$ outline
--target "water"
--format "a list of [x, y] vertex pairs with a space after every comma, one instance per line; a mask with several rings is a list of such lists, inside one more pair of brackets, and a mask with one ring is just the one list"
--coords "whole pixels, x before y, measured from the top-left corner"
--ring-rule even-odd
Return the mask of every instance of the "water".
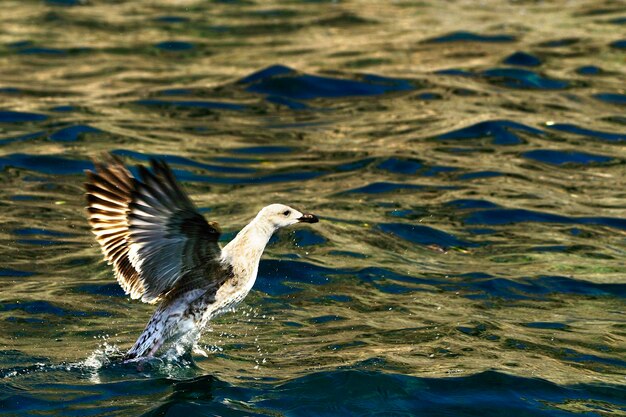
[[[0, 34], [0, 148], [2, 225], [0, 229], [0, 414], [9, 415], [133, 416], [194, 415], [303, 415], [611, 416], [626, 415], [626, 263], [626, 155], [624, 7], [618, 2], [400, 2], [378, 5], [355, 2], [295, 2], [115, 1], [48, 0], [5, 3]], [[222, 316], [202, 338], [195, 362], [158, 360], [142, 364], [121, 364], [119, 358], [141, 332], [153, 308], [125, 297], [102, 258], [85, 220], [82, 182], [93, 157], [110, 150], [132, 165], [157, 154], [166, 159], [207, 218], [221, 222], [226, 242], [265, 204], [281, 201], [320, 215], [322, 223], [279, 232], [267, 249], [254, 290], [236, 312]]]

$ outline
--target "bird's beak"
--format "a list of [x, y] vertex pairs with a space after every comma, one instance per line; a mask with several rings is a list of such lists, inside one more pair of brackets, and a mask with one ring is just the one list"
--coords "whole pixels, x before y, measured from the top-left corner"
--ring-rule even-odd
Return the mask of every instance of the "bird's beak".
[[319, 222], [319, 219], [314, 215], [309, 213], [305, 213], [300, 217], [298, 219], [299, 222], [311, 223], [315, 223]]

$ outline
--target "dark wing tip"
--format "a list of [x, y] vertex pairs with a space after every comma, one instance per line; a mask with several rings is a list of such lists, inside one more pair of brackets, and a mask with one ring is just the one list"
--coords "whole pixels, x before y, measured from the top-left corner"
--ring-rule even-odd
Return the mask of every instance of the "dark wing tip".
[[158, 170], [161, 166], [167, 166], [167, 165], [163, 158], [153, 157], [152, 156], [149, 160], [150, 165], [154, 171]]

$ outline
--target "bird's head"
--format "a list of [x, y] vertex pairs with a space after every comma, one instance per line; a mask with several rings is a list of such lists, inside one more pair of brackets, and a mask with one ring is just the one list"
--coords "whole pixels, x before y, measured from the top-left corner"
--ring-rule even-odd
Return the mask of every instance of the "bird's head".
[[264, 207], [259, 213], [257, 217], [262, 220], [266, 221], [276, 229], [292, 225], [298, 223], [316, 223], [320, 220], [315, 215], [307, 213], [303, 213], [291, 207], [281, 204], [271, 204], [271, 205]]

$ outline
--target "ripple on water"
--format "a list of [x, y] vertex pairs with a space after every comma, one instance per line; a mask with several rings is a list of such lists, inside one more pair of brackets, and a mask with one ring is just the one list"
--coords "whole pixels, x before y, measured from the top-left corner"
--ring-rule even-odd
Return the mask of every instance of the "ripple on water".
[[503, 176], [506, 174], [500, 172], [494, 171], [477, 171], [479, 172], [474, 172], [468, 173], [458, 176], [459, 181], [460, 180], [471, 180], [485, 178], [491, 178]]
[[194, 49], [195, 45], [193, 43], [184, 41], [166, 41], [155, 44], [155, 48], [166, 51], [175, 52], [179, 52], [188, 51]]
[[0, 110], [0, 123], [17, 123], [38, 122], [47, 120], [48, 116], [41, 114], [35, 113], [23, 112], [4, 110]]
[[464, 217], [463, 221], [467, 225], [485, 224], [492, 225], [500, 225], [525, 222], [555, 223], [566, 224], [586, 224], [607, 226], [616, 228], [626, 230], [626, 219], [605, 217], [571, 217], [550, 213], [521, 209], [511, 209], [500, 208], [496, 209], [489, 209], [473, 212]]
[[540, 73], [524, 69], [516, 68], [492, 68], [476, 73], [467, 70], [452, 68], [453, 69], [439, 70], [434, 73], [441, 75], [469, 77], [481, 77], [491, 84], [513, 89], [528, 90], [559, 90], [568, 88], [572, 85], [569, 81], [551, 78]]
[[[438, 70], [433, 73], [440, 75], [454, 76], [467, 77], [473, 77], [474, 75], [472, 72], [465, 70], [457, 68], [451, 68], [449, 69]], [[465, 90], [466, 93], [470, 90]]]
[[158, 158], [163, 160], [170, 164], [180, 166], [186, 166], [192, 168], [200, 168], [207, 171], [224, 173], [239, 174], [251, 174], [257, 172], [255, 169], [247, 167], [241, 167], [229, 165], [221, 165], [204, 163], [191, 159], [175, 155], [163, 154], [150, 154], [121, 149], [110, 152], [117, 156], [130, 157], [137, 160], [147, 162], [154, 158]]
[[55, 56], [63, 56], [67, 54], [67, 51], [62, 49], [46, 47], [28, 47], [26, 48], [20, 48], [16, 53], [23, 55], [34, 55]]
[[123, 289], [121, 287], [117, 282], [102, 284], [85, 284], [74, 288], [77, 293], [85, 293], [93, 295], [105, 296], [110, 297], [124, 297], [126, 296]]
[[[492, 371], [485, 372], [471, 376], [439, 379], [422, 378], [372, 371], [345, 370], [319, 373], [299, 378], [279, 385], [265, 397], [257, 402], [257, 406], [272, 410], [288, 409], [296, 415], [365, 415], [374, 410], [381, 414], [434, 416], [449, 415], [479, 415], [498, 416], [511, 413], [517, 416], [554, 416], [555, 411], [573, 402], [587, 410], [595, 410], [598, 402], [623, 405], [622, 390], [619, 386], [589, 385], [562, 386], [534, 378], [523, 378]], [[288, 398], [299, 398], [298, 405], [292, 403]], [[567, 415], [565, 411], [559, 414]], [[612, 409], [617, 410], [617, 405]]]
[[485, 35], [467, 31], [457, 31], [441, 36], [425, 40], [424, 43], [439, 43], [462, 42], [478, 42], [493, 43], [512, 42], [516, 40], [515, 36], [505, 34]]
[[11, 167], [19, 168], [47, 174], [57, 174], [61, 175], [74, 174], [81, 174], [88, 169], [93, 169], [93, 164], [89, 162], [81, 160], [64, 158], [60, 156], [44, 155], [16, 154], [10, 154], [0, 158], [0, 169]]
[[378, 95], [396, 91], [403, 91], [412, 90], [413, 86], [406, 80], [364, 75], [360, 80], [354, 80], [305, 74], [301, 74], [287, 67], [281, 66], [272, 66], [242, 79], [238, 83], [247, 85], [246, 90], [250, 92], [264, 94], [274, 97], [281, 97], [296, 100], [308, 100], [318, 98], [328, 98]]
[[538, 149], [525, 152], [521, 154], [522, 157], [544, 163], [554, 165], [581, 165], [607, 163], [615, 159], [607, 156], [592, 154], [571, 150], [545, 149]]
[[592, 96], [595, 97], [595, 98], [602, 101], [610, 104], [621, 105], [626, 105], [626, 94], [614, 93], [599, 93], [601, 94], [596, 94]]
[[622, 40], [618, 40], [611, 43], [610, 46], [617, 49], [626, 49], [626, 39], [620, 39]]
[[65, 113], [72, 112], [78, 110], [78, 108], [74, 106], [70, 105], [63, 105], [59, 106], [55, 106], [49, 109], [52, 111], [60, 113]]
[[460, 281], [454, 280], [448, 283], [439, 284], [450, 290], [464, 291], [466, 297], [473, 299], [479, 299], [498, 298], [512, 300], [543, 300], [553, 296], [556, 300], [563, 294], [571, 294], [589, 296], [613, 296], [622, 297], [626, 296], [626, 284], [601, 284], [559, 276], [543, 276], [514, 279], [502, 278], [480, 273], [476, 274], [469, 273], [460, 276]]
[[[73, 234], [46, 229], [34, 228], [20, 228], [12, 231], [13, 235], [19, 236], [52, 237], [65, 237], [76, 236]], [[39, 238], [35, 239], [31, 238], [27, 239], [22, 238], [14, 240], [16, 243], [23, 244], [44, 246], [61, 245], [65, 245], [72, 244], [72, 242], [60, 240], [44, 239]]]
[[46, 0], [46, 3], [53, 6], [63, 6], [67, 7], [72, 6], [77, 6], [83, 4], [84, 4], [84, 0]]
[[283, 295], [299, 291], [298, 283], [321, 285], [328, 283], [330, 275], [343, 273], [335, 269], [327, 268], [306, 262], [287, 260], [265, 260], [260, 263], [257, 281], [254, 286], [261, 291], [271, 295]]
[[239, 104], [222, 102], [212, 101], [188, 100], [173, 100], [151, 99], [144, 99], [134, 102], [137, 104], [150, 107], [161, 108], [166, 108], [164, 109], [172, 108], [185, 110], [194, 109], [208, 109], [225, 110], [240, 111], [246, 109], [247, 106]]
[[596, 66], [590, 65], [586, 66], [582, 66], [576, 69], [576, 73], [580, 75], [589, 75], [593, 76], [598, 75], [602, 75], [604, 72], [601, 68]]
[[523, 66], [532, 67], [539, 66], [543, 63], [539, 58], [534, 55], [525, 52], [519, 51], [510, 55], [504, 59], [503, 63], [509, 65], [519, 66]]
[[395, 183], [389, 182], [376, 182], [370, 184], [347, 191], [347, 193], [373, 194], [388, 193], [399, 191], [414, 190], [421, 190], [425, 188], [425, 187], [421, 185], [409, 184]]
[[366, 158], [361, 160], [351, 161], [346, 163], [342, 163], [334, 167], [334, 170], [342, 172], [351, 171], [355, 171], [360, 170], [366, 167], [372, 163], [377, 159], [374, 158]]
[[0, 311], [6, 312], [19, 310], [27, 313], [36, 315], [43, 314], [48, 315], [63, 316], [86, 317], [91, 316], [106, 317], [110, 317], [111, 313], [104, 311], [95, 311], [87, 312], [60, 307], [53, 303], [47, 301], [37, 300], [29, 300], [31, 301], [8, 302], [3, 302], [0, 306]]
[[408, 175], [416, 174], [419, 171], [424, 167], [423, 163], [417, 159], [392, 157], [385, 160], [378, 164], [377, 168], [388, 171], [394, 173]]
[[102, 131], [96, 128], [86, 125], [72, 125], [74, 126], [69, 126], [56, 131], [49, 136], [50, 140], [58, 142], [74, 142], [78, 140], [86, 134], [90, 134], [101, 133]]
[[232, 153], [245, 154], [257, 154], [261, 155], [274, 154], [283, 154], [295, 152], [298, 149], [293, 147], [279, 146], [256, 146], [252, 147], [247, 147], [235, 148], [231, 150]]
[[[117, 366], [102, 358], [95, 357], [90, 363], [66, 365], [78, 383], [84, 377], [99, 380], [94, 384], [81, 384], [81, 389], [73, 392], [72, 400], [62, 399], [55, 395], [63, 388], [56, 384], [46, 384], [47, 396], [40, 396], [38, 391], [26, 391], [9, 387], [3, 388], [3, 407], [7, 412], [20, 414], [27, 410], [52, 413], [61, 409], [82, 414], [89, 411], [86, 405], [96, 399], [100, 409], [108, 413], [150, 416], [183, 413], [187, 415], [282, 415], [306, 416], [319, 415], [369, 415], [373, 409], [378, 415], [463, 416], [484, 415], [493, 417], [512, 413], [517, 416], [558, 416], [577, 415], [582, 410], [595, 415], [599, 409], [611, 414], [620, 412], [626, 405], [623, 395], [623, 387], [612, 384], [585, 384], [561, 385], [537, 378], [526, 378], [495, 371], [487, 371], [469, 376], [441, 378], [425, 378], [367, 369], [342, 369], [312, 373], [281, 382], [268, 377], [252, 382], [243, 379], [234, 383], [225, 382], [212, 375], [194, 375], [193, 369], [174, 369], [164, 364], [145, 364], [146, 369], [142, 374], [133, 369], [137, 365]], [[544, 345], [546, 354], [578, 362], [603, 359], [568, 351], [555, 351]], [[33, 378], [41, 371], [53, 376], [63, 372], [61, 368], [43, 364], [28, 370], [20, 370], [21, 374]], [[370, 360], [363, 363], [362, 368], [379, 368], [382, 363]], [[328, 346], [342, 349], [359, 347], [359, 343]], [[134, 404], [123, 400], [129, 395], [136, 396], [141, 404]], [[164, 372], [168, 370], [179, 375], [169, 378]], [[93, 367], [91, 362], [104, 364]], [[122, 373], [127, 375], [124, 379], [119, 378]], [[110, 355], [114, 349], [106, 348]]]
[[167, 15], [165, 16], [161, 16], [154, 18], [154, 21], [164, 23], [172, 24], [189, 22], [190, 20], [191, 19], [181, 16]]
[[568, 88], [569, 84], [567, 81], [550, 78], [539, 73], [527, 70], [512, 68], [492, 68], [482, 72], [481, 75], [489, 81], [490, 83], [510, 88], [521, 89], [538, 89], [555, 90]]
[[555, 322], [529, 322], [527, 323], [523, 323], [524, 326], [532, 328], [551, 330], [557, 330], [566, 331], [570, 329], [569, 326], [563, 323]]
[[474, 247], [479, 245], [475, 243], [459, 239], [453, 235], [428, 226], [400, 223], [384, 223], [377, 226], [383, 232], [391, 234], [405, 240], [422, 245], [436, 245], [444, 249], [456, 247]]
[[545, 48], [557, 48], [571, 46], [576, 44], [580, 42], [580, 38], [568, 38], [563, 38], [540, 42], [537, 46]]
[[36, 274], [35, 273], [35, 272], [20, 270], [9, 268], [0, 268], [0, 277], [28, 277]]
[[268, 96], [264, 99], [271, 103], [277, 104], [288, 107], [289, 109], [296, 110], [305, 110], [311, 108], [307, 104], [296, 101], [295, 100], [291, 100], [285, 97], [275, 96]]
[[574, 124], [562, 123], [556, 123], [547, 125], [548, 128], [554, 130], [573, 134], [587, 137], [591, 137], [602, 140], [610, 142], [626, 141], [626, 134], [615, 133], [589, 129], [578, 126]]
[[300, 229], [291, 233], [291, 237], [297, 246], [302, 247], [321, 245], [328, 241], [324, 237], [317, 233], [307, 229]]
[[525, 143], [525, 140], [518, 133], [524, 133], [534, 135], [543, 135], [544, 131], [519, 123], [506, 120], [492, 120], [490, 121], [485, 121], [453, 131], [442, 134], [436, 137], [439, 140], [447, 141], [448, 140], [460, 140], [482, 138], [490, 138], [493, 144], [500, 145], [515, 145]]
[[[303, 169], [299, 166], [284, 168], [268, 169], [261, 165], [259, 169], [239, 165], [244, 164], [248, 165], [262, 162], [261, 160], [223, 157], [216, 157], [210, 158], [220, 164], [203, 163], [184, 157], [167, 154], [147, 154], [129, 150], [119, 149], [111, 151], [114, 155], [132, 158], [141, 161], [148, 161], [152, 158], [160, 158], [173, 165], [173, 171], [179, 180], [183, 181], [222, 184], [265, 184], [296, 181], [305, 181], [329, 174], [335, 171], [343, 172], [361, 169], [371, 163], [374, 159], [367, 159], [345, 163], [340, 163], [335, 166], [326, 166], [315, 168]], [[91, 162], [47, 155], [11, 154], [0, 158], [0, 168], [11, 167], [26, 169], [48, 174], [58, 174], [62, 175], [83, 173], [86, 169], [94, 169]], [[277, 155], [295, 152], [299, 148], [280, 146], [257, 146], [230, 149], [230, 153], [265, 156], [266, 155]], [[197, 168], [217, 174], [213, 175], [198, 174], [189, 169], [182, 169], [177, 166], [192, 168]], [[129, 170], [138, 176], [136, 167], [131, 166]], [[401, 187], [414, 188], [419, 186], [402, 185]], [[438, 167], [444, 171], [446, 167]], [[437, 170], [438, 166], [431, 169]], [[18, 137], [11, 140], [19, 140]]]

